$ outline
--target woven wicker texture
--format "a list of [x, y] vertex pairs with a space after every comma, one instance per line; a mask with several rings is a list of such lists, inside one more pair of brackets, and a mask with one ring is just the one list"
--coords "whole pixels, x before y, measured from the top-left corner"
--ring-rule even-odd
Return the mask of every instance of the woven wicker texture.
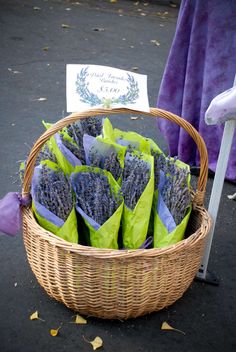
[[110, 319], [125, 319], [142, 315], [159, 310], [172, 304], [183, 295], [191, 283], [199, 267], [204, 248], [205, 238], [209, 231], [211, 223], [210, 217], [203, 205], [207, 177], [208, 165], [207, 152], [204, 142], [198, 133], [188, 122], [177, 116], [163, 110], [151, 108], [149, 113], [142, 113], [128, 109], [94, 110], [73, 114], [59, 121], [43, 134], [34, 145], [28, 159], [22, 191], [23, 195], [29, 194], [34, 165], [38, 153], [45, 142], [54, 134], [65, 126], [82, 118], [92, 116], [118, 114], [141, 114], [153, 117], [162, 117], [173, 121], [185, 129], [192, 137], [198, 146], [201, 168], [196, 192], [193, 199], [193, 209], [184, 240], [172, 246], [161, 249], [115, 250], [95, 248], [69, 243], [47, 231], [38, 225], [30, 208], [22, 207], [23, 221], [23, 237], [29, 263], [38, 281], [48, 294], [68, 307], [83, 314]]

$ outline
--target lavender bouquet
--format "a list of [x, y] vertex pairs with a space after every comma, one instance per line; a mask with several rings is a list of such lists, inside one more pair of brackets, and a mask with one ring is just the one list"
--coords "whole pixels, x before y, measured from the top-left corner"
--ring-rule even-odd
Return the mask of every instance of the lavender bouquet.
[[75, 243], [78, 243], [77, 221], [71, 186], [67, 178], [59, 167], [54, 163], [48, 160], [37, 166], [34, 171], [31, 190], [33, 212], [38, 222], [41, 226], [67, 241]]
[[105, 170], [89, 166], [81, 166], [76, 168], [75, 173], [72, 173], [71, 178], [72, 187], [76, 195], [76, 209], [82, 218], [87, 230], [87, 244], [99, 248], [109, 248], [118, 249], [118, 234], [123, 207], [123, 199], [121, 195], [119, 186], [111, 174]]
[[83, 143], [85, 154], [86, 164], [94, 167], [98, 167], [105, 170], [109, 171], [117, 182], [120, 184], [121, 180], [122, 171], [124, 167], [124, 160], [126, 148], [114, 143], [100, 137], [96, 138], [85, 134], [83, 138]]
[[125, 248], [136, 249], [140, 247], [144, 242], [147, 235], [153, 199], [154, 185], [153, 157], [149, 155], [143, 154], [136, 152], [131, 153], [127, 151], [122, 178], [122, 185], [121, 189], [124, 199], [124, 209], [122, 217], [122, 231], [123, 245]]
[[189, 166], [185, 164], [176, 158], [165, 157], [164, 154], [154, 155], [156, 168], [155, 177], [155, 186], [158, 192], [158, 197], [154, 197], [154, 247], [165, 247], [176, 243], [183, 239], [185, 230], [188, 222], [191, 211], [190, 175]]
[[[85, 155], [83, 145], [83, 136], [85, 133], [94, 136], [96, 136], [101, 133], [102, 129], [102, 123], [100, 118], [96, 117], [92, 117], [81, 120], [77, 123], [71, 124], [66, 127], [61, 131], [56, 134], [50, 140], [52, 147], [53, 152], [56, 156], [59, 165], [66, 174], [69, 175], [73, 172], [76, 166], [85, 165]], [[51, 124], [43, 122], [44, 126], [47, 128], [51, 127]]]

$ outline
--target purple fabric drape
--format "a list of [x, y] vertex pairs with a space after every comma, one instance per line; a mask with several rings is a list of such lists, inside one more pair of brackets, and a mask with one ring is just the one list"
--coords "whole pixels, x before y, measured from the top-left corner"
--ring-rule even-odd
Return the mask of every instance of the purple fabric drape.
[[[204, 139], [208, 150], [209, 158], [209, 169], [215, 171], [224, 125], [210, 126], [206, 125], [204, 118], [205, 113], [212, 99], [217, 95], [233, 86], [234, 78], [236, 71], [236, 1], [230, 0], [204, 0], [182, 0], [177, 23], [176, 31], [163, 76], [157, 103], [158, 107], [172, 112], [188, 120], [199, 132]], [[190, 136], [183, 129], [168, 121], [161, 119], [157, 123], [168, 143], [171, 156], [178, 155], [181, 160], [193, 166], [199, 166], [199, 156], [195, 145]], [[229, 161], [226, 178], [236, 182], [236, 136], [235, 134]]]
[[22, 219], [21, 212], [21, 208], [20, 210], [21, 205], [26, 206], [30, 204], [31, 200], [29, 196], [23, 198], [19, 193], [15, 192], [9, 192], [1, 199], [0, 200], [0, 232], [11, 236], [15, 236], [17, 234], [21, 227]]

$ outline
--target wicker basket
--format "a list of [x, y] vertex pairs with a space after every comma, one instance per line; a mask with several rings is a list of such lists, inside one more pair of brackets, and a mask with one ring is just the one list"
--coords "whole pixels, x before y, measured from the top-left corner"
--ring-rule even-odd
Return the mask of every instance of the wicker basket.
[[193, 209], [186, 234], [185, 239], [175, 245], [161, 249], [115, 250], [101, 249], [69, 243], [47, 231], [38, 225], [30, 208], [23, 207], [23, 237], [29, 263], [38, 281], [48, 294], [68, 307], [83, 314], [110, 319], [118, 318], [123, 319], [140, 316], [167, 307], [179, 299], [188, 288], [198, 270], [203, 252], [205, 239], [209, 231], [211, 222], [210, 217], [203, 205], [206, 184], [207, 180], [208, 162], [206, 147], [198, 132], [185, 120], [175, 115], [163, 110], [151, 108], [149, 113], [142, 113], [128, 109], [94, 110], [73, 114], [59, 121], [43, 134], [35, 144], [29, 156], [23, 186], [23, 195], [29, 195], [34, 165], [38, 153], [45, 142], [55, 133], [67, 125], [81, 118], [92, 116], [118, 114], [141, 114], [156, 118], [161, 117], [173, 121], [185, 129], [192, 137], [196, 143], [200, 154], [200, 172], [197, 189], [193, 199]]

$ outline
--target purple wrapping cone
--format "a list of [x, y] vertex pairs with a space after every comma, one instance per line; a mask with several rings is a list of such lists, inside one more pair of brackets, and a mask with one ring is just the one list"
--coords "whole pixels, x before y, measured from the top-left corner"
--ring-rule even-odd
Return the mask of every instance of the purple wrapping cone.
[[15, 192], [10, 192], [5, 195], [3, 199], [0, 200], [0, 231], [4, 233], [5, 234], [12, 236], [16, 235], [17, 233], [20, 229], [22, 221], [20, 206], [23, 205], [28, 205], [30, 201], [29, 197], [23, 198], [22, 197], [19, 193]]

